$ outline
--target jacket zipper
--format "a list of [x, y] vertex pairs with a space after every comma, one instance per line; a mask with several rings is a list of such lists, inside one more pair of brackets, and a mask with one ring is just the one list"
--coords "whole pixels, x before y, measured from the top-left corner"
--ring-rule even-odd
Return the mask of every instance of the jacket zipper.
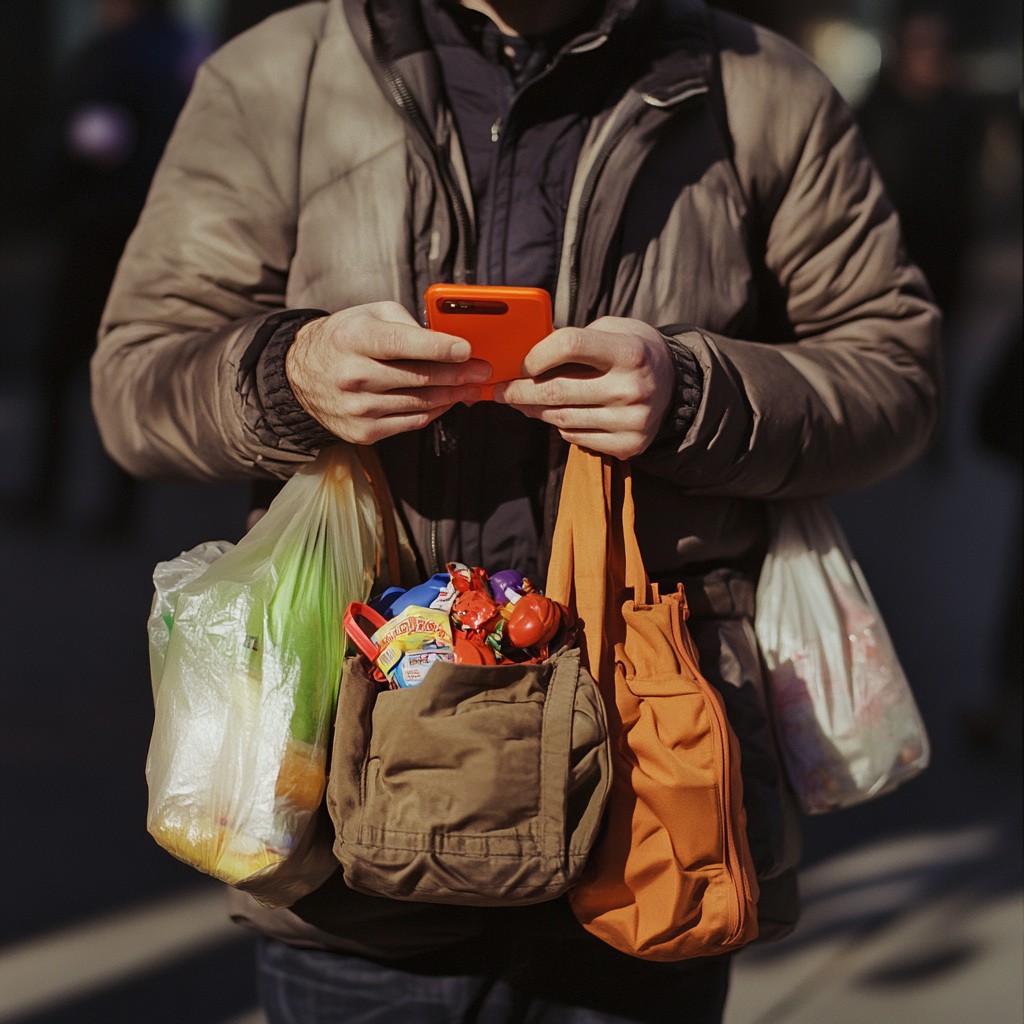
[[[452, 203], [457, 222], [459, 234], [463, 242], [464, 260], [463, 275], [468, 284], [474, 280], [477, 260], [477, 244], [467, 206], [460, 187], [451, 175], [446, 155], [437, 146], [435, 139], [406, 83], [384, 56], [378, 39], [375, 34], [372, 40], [374, 55], [394, 102], [409, 119], [434, 154], [439, 176]], [[431, 575], [441, 572], [439, 561], [438, 521], [432, 518], [430, 526], [430, 556], [433, 564]], [[439, 421], [433, 423], [435, 457], [440, 460], [442, 453]]]
[[441, 572], [438, 559], [438, 524], [437, 520], [431, 520], [430, 536], [431, 556], [433, 566], [431, 575], [435, 575]]
[[374, 34], [373, 49], [375, 57], [395, 103], [411, 121], [435, 155], [439, 175], [453, 206], [460, 236], [463, 240], [465, 257], [463, 272], [469, 284], [475, 276], [477, 257], [477, 245], [465, 199], [458, 184], [451, 175], [446, 155], [439, 149], [432, 133], [405, 82], [383, 54], [379, 41]]
[[592, 162], [576, 203], [573, 236], [564, 238], [563, 245], [570, 246], [570, 259], [568, 267], [568, 280], [563, 280], [564, 266], [560, 271], [556, 287], [556, 310], [558, 306], [558, 296], [567, 286], [568, 290], [568, 303], [564, 319], [558, 316], [556, 326], [570, 326], [574, 322], [578, 295], [580, 246], [587, 215], [595, 193], [599, 177], [610, 155], [625, 135], [645, 105], [660, 109], [674, 107], [709, 91], [706, 84], [700, 83], [683, 89], [676, 95], [666, 100], [659, 99], [649, 94], [630, 93], [629, 102], [621, 105], [615, 116], [619, 123], [610, 130]]
[[579, 279], [580, 240], [585, 219], [595, 193], [598, 179], [607, 159], [626, 133], [643, 103], [641, 97], [639, 102], [632, 102], [620, 116], [622, 122], [609, 136], [592, 164], [578, 202], [575, 237], [572, 241], [572, 258], [569, 275], [569, 304], [566, 325], [571, 325], [575, 318]]

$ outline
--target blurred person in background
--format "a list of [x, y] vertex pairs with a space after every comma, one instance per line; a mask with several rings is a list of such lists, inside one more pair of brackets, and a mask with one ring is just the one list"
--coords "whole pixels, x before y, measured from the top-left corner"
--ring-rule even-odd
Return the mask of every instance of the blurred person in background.
[[[95, 11], [99, 35], [76, 56], [60, 81], [45, 132], [35, 196], [40, 216], [59, 240], [61, 256], [55, 283], [55, 299], [41, 357], [42, 431], [25, 513], [31, 522], [46, 523], [57, 516], [65, 455], [71, 446], [69, 407], [74, 383], [84, 375], [108, 291], [121, 253], [143, 207], [151, 179], [199, 65], [212, 48], [202, 33], [169, 15], [160, 0], [96, 0]], [[116, 537], [130, 528], [136, 486], [134, 479], [110, 462], [111, 482], [95, 525], [99, 533]]]
[[899, 28], [895, 62], [881, 77], [859, 112], [859, 121], [871, 153], [900, 216], [904, 239], [910, 256], [926, 273], [938, 305], [948, 315], [954, 306], [972, 230], [971, 198], [979, 161], [983, 135], [982, 117], [972, 102], [955, 88], [956, 64], [950, 49], [950, 25], [943, 14], [928, 9], [906, 14]]
[[[1021, 738], [1022, 691], [1024, 687], [1024, 552], [1022, 548], [1021, 510], [1019, 503], [1008, 564], [1009, 574], [1002, 600], [1002, 623], [995, 654], [996, 690], [987, 705], [966, 709], [963, 721], [965, 737], [976, 753], [984, 755], [993, 754]], [[1019, 318], [1008, 336], [1008, 341], [982, 392], [976, 413], [976, 431], [982, 447], [1001, 460], [1015, 475], [1019, 488], [1024, 467], [1024, 331]]]

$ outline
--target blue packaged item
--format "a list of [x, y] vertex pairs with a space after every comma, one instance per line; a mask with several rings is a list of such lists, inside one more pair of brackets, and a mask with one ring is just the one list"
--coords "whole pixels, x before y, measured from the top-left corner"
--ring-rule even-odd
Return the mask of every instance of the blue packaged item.
[[390, 587], [377, 597], [368, 602], [369, 607], [380, 614], [383, 618], [388, 619], [394, 617], [394, 613], [391, 610], [392, 603], [407, 592], [401, 587]]
[[399, 595], [392, 599], [389, 610], [378, 609], [383, 616], [394, 617], [401, 613], [406, 607], [413, 606], [429, 608], [436, 597], [447, 585], [449, 581], [449, 574], [445, 572], [434, 575], [427, 581]]
[[385, 619], [393, 618], [402, 612], [406, 607], [413, 606], [429, 608], [438, 594], [446, 588], [450, 579], [449, 574], [445, 572], [434, 575], [429, 580], [406, 591], [399, 587], [390, 587], [376, 598], [367, 603]]

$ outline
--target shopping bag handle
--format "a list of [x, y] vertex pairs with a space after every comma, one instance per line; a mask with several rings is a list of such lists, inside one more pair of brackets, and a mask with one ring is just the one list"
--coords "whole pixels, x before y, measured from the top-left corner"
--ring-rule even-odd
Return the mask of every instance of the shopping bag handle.
[[639, 608], [661, 600], [650, 585], [635, 532], [635, 514], [630, 463], [571, 446], [567, 460], [548, 571], [546, 595], [573, 610], [582, 627], [582, 644], [587, 653], [589, 669], [603, 680], [614, 680], [614, 650], [622, 627], [621, 598], [629, 594]]
[[343, 623], [345, 631], [355, 644], [361, 653], [369, 659], [371, 663], [375, 663], [379, 653], [377, 648], [356, 621], [357, 617], [365, 619], [373, 625], [375, 630], [385, 625], [387, 621], [371, 607], [361, 602], [350, 602], [343, 617]]

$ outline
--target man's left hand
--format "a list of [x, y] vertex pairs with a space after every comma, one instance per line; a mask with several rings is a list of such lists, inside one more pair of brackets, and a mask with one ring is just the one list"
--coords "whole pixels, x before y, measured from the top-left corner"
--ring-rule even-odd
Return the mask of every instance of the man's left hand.
[[625, 461], [646, 450], [663, 423], [675, 388], [675, 367], [665, 339], [652, 327], [635, 319], [603, 317], [585, 328], [559, 328], [532, 349], [522, 364], [525, 378], [496, 386], [494, 400], [513, 406], [525, 414], [554, 425], [566, 441]]

